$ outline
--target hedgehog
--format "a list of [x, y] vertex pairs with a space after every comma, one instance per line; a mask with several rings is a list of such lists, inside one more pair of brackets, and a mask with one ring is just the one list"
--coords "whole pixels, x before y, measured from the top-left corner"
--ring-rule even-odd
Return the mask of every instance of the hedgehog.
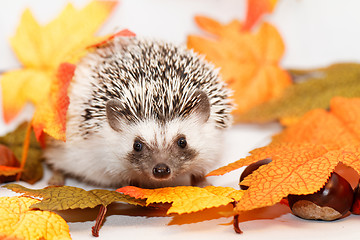
[[165, 41], [136, 37], [116, 37], [101, 45], [81, 59], [76, 68], [69, 91], [70, 104], [67, 113], [66, 134], [67, 138], [66, 142], [50, 140], [44, 154], [47, 162], [55, 173], [49, 183], [62, 184], [65, 176], [75, 177], [91, 184], [108, 187], [119, 187], [129, 185], [150, 188], [183, 185], [204, 186], [208, 184], [204, 177], [207, 172], [219, 159], [221, 154], [224, 130], [230, 126], [232, 121], [231, 113], [233, 106], [231, 99], [231, 92], [221, 78], [218, 69], [192, 50]]

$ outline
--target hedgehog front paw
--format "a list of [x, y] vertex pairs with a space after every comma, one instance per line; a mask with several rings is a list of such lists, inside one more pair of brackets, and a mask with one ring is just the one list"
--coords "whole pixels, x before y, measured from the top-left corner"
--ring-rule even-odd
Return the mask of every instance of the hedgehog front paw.
[[51, 177], [48, 182], [48, 185], [55, 186], [61, 186], [65, 185], [65, 179], [66, 179], [65, 175], [61, 172], [57, 170], [53, 170], [53, 173]]
[[192, 186], [203, 187], [210, 186], [213, 184], [210, 184], [207, 180], [204, 175], [198, 176], [200, 175], [191, 175], [191, 184]]

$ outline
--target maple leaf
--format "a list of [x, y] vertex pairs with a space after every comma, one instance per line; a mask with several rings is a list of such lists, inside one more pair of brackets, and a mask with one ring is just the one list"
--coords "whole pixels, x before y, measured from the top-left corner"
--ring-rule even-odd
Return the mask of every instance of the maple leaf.
[[[21, 176], [21, 180], [25, 181], [32, 184], [41, 179], [43, 175], [42, 156], [42, 149], [39, 143], [36, 139], [34, 132], [32, 131], [30, 135], [29, 143], [26, 161], [20, 168], [22, 172]], [[28, 123], [22, 123], [18, 128], [4, 136], [0, 137], [0, 143], [10, 148], [14, 154], [17, 160], [22, 159], [24, 140], [26, 136], [28, 128]]]
[[338, 164], [341, 163], [351, 167], [360, 173], [360, 131], [358, 126], [360, 126], [360, 98], [347, 99], [338, 97], [331, 100], [331, 105], [330, 112], [320, 109], [316, 109], [306, 114], [295, 124], [287, 128], [281, 133], [274, 137], [273, 141], [268, 146], [251, 151], [251, 155], [234, 163], [228, 165], [212, 172], [207, 175], [220, 175], [238, 168], [266, 158], [271, 158], [272, 162], [259, 168], [243, 180], [240, 184], [249, 186], [249, 188], [244, 194], [238, 203], [236, 210], [241, 211], [272, 205], [278, 202], [289, 194], [310, 194], [319, 190], [326, 182], [330, 175]]
[[64, 64], [60, 64], [57, 75], [53, 80], [49, 94], [50, 95], [46, 103], [38, 106], [35, 112], [32, 120], [32, 124], [37, 138], [42, 143], [43, 147], [45, 144], [42, 137], [43, 132], [57, 139], [65, 141], [66, 137], [65, 135], [66, 129], [66, 115], [69, 104], [68, 89], [75, 70], [75, 65], [67, 63], [62, 63]]
[[143, 205], [142, 201], [137, 200], [114, 191], [106, 190], [102, 189], [98, 189], [87, 191], [83, 189], [75, 187], [69, 186], [52, 186], [42, 189], [30, 189], [17, 184], [7, 184], [2, 187], [9, 189], [18, 193], [23, 193], [24, 196], [41, 197], [43, 200], [31, 206], [33, 208], [37, 208], [41, 210], [58, 210], [93, 208], [99, 205], [108, 206], [111, 202], [119, 201], [129, 203], [135, 205]]
[[284, 52], [284, 44], [280, 35], [274, 26], [268, 23], [261, 24], [258, 31], [254, 33], [241, 30], [242, 25], [239, 21], [234, 20], [225, 26], [210, 18], [197, 16], [195, 19], [196, 23], [205, 31], [213, 35], [213, 38], [207, 38], [191, 35], [187, 39], [187, 44], [188, 48], [192, 48], [197, 52], [204, 54], [206, 59], [215, 64], [216, 67], [220, 67], [220, 72], [223, 78], [234, 91], [234, 101], [237, 107], [234, 111], [234, 114], [239, 114], [253, 107], [280, 95], [284, 88], [288, 87], [291, 83], [289, 74], [279, 66], [279, 62]]
[[[24, 68], [4, 73], [1, 78], [4, 121], [8, 122], [14, 119], [23, 107], [25, 103], [32, 102], [35, 106], [35, 113], [34, 128], [38, 138], [43, 130], [56, 139], [65, 139], [64, 126], [64, 113], [67, 107], [67, 100], [64, 94], [67, 90], [68, 83], [62, 77], [59, 82], [57, 77], [58, 67], [62, 62], [69, 62], [73, 63], [87, 52], [86, 46], [94, 44], [105, 38], [94, 37], [94, 34], [117, 3], [113, 1], [92, 1], [81, 10], [77, 10], [70, 4], [60, 13], [59, 17], [44, 26], [40, 26], [31, 13], [29, 9], [25, 10], [21, 18], [19, 26], [14, 36], [10, 40], [11, 45], [20, 62], [24, 65]], [[56, 105], [60, 102], [60, 106]]]
[[39, 200], [25, 197], [0, 197], [0, 239], [22, 239], [26, 240], [41, 239], [46, 239], [50, 240], [54, 239], [71, 239], [69, 232], [69, 228], [65, 220], [55, 213], [47, 211], [33, 210], [30, 206], [39, 202]]
[[15, 179], [15, 175], [23, 170], [20, 166], [19, 162], [14, 154], [7, 146], [0, 144], [0, 183], [14, 181]]
[[[16, 174], [22, 171], [22, 169], [18, 167], [12, 167], [8, 166], [0, 165], [0, 175], [5, 176], [11, 176]], [[5, 180], [4, 182], [0, 176], [0, 183], [5, 182]]]
[[360, 64], [352, 63], [341, 63], [332, 65], [326, 68], [307, 70], [289, 70], [289, 72], [297, 83], [287, 88], [280, 97], [253, 108], [243, 114], [236, 116], [236, 122], [257, 122], [261, 123], [280, 119], [283, 124], [288, 125], [296, 121], [307, 112], [313, 109], [318, 108], [328, 109], [330, 105], [330, 100], [334, 97], [338, 96], [349, 97], [360, 97], [360, 82], [358, 77], [360, 73]]
[[144, 201], [135, 199], [133, 198], [117, 192], [102, 189], [98, 189], [87, 191], [80, 188], [68, 186], [63, 186], [59, 187], [53, 186], [37, 190], [27, 188], [17, 184], [6, 184], [8, 185], [2, 186], [18, 193], [23, 193], [24, 196], [41, 197], [42, 200], [31, 205], [30, 208], [37, 208], [41, 210], [47, 210], [58, 211], [60, 210], [92, 208], [101, 205], [95, 224], [92, 228], [92, 232], [94, 236], [99, 236], [99, 231], [105, 217], [107, 210], [107, 206], [112, 203], [118, 201], [136, 205], [144, 206], [145, 205]]
[[242, 27], [242, 30], [247, 31], [249, 31], [254, 25], [263, 15], [267, 13], [271, 13], [274, 9], [277, 2], [277, 0], [248, 0], [247, 3], [247, 10], [246, 17], [244, 23]]
[[116, 190], [137, 199], [146, 199], [146, 205], [157, 203], [171, 203], [171, 207], [168, 209], [167, 214], [175, 213], [180, 214], [195, 212], [210, 208], [222, 206], [239, 200], [243, 196], [243, 191], [234, 189], [230, 187], [219, 187], [209, 186], [204, 188], [187, 186], [171, 187], [152, 189], [144, 189], [132, 186], [128, 186]]

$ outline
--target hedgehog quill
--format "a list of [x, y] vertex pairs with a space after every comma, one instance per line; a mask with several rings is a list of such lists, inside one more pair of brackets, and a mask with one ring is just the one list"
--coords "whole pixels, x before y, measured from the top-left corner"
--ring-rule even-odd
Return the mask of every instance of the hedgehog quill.
[[199, 186], [207, 185], [204, 176], [210, 168], [220, 157], [223, 130], [230, 126], [232, 121], [231, 112], [233, 107], [230, 98], [231, 93], [213, 66], [191, 50], [176, 46], [171, 43], [133, 37], [115, 37], [84, 57], [77, 66], [69, 91], [70, 103], [67, 115], [67, 142], [49, 140], [45, 153], [46, 160], [55, 172], [50, 184], [63, 184], [63, 176], [69, 175], [97, 185], [118, 187], [129, 185], [151, 188], [191, 184]]

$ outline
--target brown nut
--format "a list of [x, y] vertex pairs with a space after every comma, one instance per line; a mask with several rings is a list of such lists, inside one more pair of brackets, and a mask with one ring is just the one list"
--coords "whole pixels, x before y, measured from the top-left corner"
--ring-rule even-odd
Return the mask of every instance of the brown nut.
[[350, 211], [354, 214], [355, 214], [359, 215], [360, 213], [360, 185], [359, 187], [360, 183], [360, 181], [354, 191], [354, 195], [353, 204]]
[[[251, 164], [245, 168], [240, 177], [239, 183], [240, 183], [249, 175], [260, 167], [260, 166], [265, 165], [271, 162], [272, 160], [268, 158], [265, 159], [261, 160], [260, 160], [257, 162]], [[248, 188], [248, 186], [242, 185], [240, 184], [240, 189], [245, 190], [249, 189]]]
[[288, 198], [289, 205], [293, 213], [300, 218], [316, 220], [324, 220], [329, 221], [337, 219], [345, 215], [350, 209], [352, 205], [353, 201], [354, 192], [350, 184], [346, 180], [336, 173], [332, 173], [332, 174], [328, 181], [322, 189], [315, 193], [307, 195], [289, 195]]

